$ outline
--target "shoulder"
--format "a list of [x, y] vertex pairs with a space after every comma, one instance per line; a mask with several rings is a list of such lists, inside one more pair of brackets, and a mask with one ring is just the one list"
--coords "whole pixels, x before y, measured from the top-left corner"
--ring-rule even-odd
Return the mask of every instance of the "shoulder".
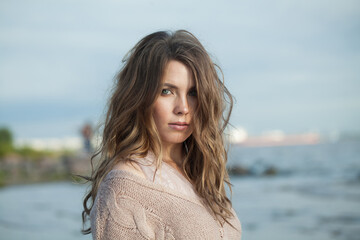
[[128, 172], [135, 175], [139, 177], [146, 178], [146, 177], [142, 170], [139, 166], [135, 161], [127, 160], [129, 161], [122, 161], [118, 163], [114, 166], [113, 170], [120, 170]]
[[151, 193], [156, 194], [163, 191], [162, 187], [148, 180], [143, 172], [136, 162], [124, 162], [118, 164], [104, 176], [99, 186], [96, 198], [103, 198], [108, 203], [112, 203], [119, 200], [120, 197], [126, 196], [138, 200], [136, 201], [145, 202], [149, 199], [145, 196], [147, 196]]

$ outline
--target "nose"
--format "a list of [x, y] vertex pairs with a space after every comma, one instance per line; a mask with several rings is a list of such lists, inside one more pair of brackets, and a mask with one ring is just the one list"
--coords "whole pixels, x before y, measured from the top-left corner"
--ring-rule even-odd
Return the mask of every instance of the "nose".
[[176, 100], [176, 104], [174, 109], [174, 113], [177, 115], [185, 115], [189, 113], [189, 107], [187, 97], [180, 97]]

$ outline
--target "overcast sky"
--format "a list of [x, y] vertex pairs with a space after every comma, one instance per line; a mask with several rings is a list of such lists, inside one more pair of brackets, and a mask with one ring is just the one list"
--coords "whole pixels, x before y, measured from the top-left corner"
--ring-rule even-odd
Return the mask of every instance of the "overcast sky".
[[163, 0], [151, 1], [116, 0], [112, 1], [66, 0], [51, 1], [27, 0], [0, 0], [0, 126], [8, 126], [20, 138], [77, 136], [81, 125], [88, 120], [95, 124], [101, 119], [115, 73], [120, 69], [122, 58], [131, 47], [145, 35], [158, 30], [187, 29], [196, 35], [224, 71], [226, 84], [236, 99], [231, 123], [243, 127], [251, 134], [260, 134], [265, 131], [279, 129], [289, 133], [299, 133], [307, 131], [329, 132], [336, 131], [360, 131], [360, 2], [355, 0], [335, 1], [316, 0], [296, 1], [205, 1], [167, 1]]

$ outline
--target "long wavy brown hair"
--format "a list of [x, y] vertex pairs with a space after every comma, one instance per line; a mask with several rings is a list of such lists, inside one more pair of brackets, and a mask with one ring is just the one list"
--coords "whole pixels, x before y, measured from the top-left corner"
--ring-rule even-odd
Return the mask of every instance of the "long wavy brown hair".
[[[152, 116], [152, 106], [161, 91], [161, 80], [165, 67], [170, 60], [176, 60], [187, 66], [192, 73], [197, 91], [198, 104], [194, 112], [193, 121], [194, 129], [192, 134], [186, 141], [187, 155], [183, 162], [182, 167], [187, 177], [192, 181], [197, 192], [203, 199], [207, 206], [219, 222], [227, 222], [232, 215], [230, 199], [226, 196], [225, 183], [232, 190], [226, 168], [227, 154], [223, 137], [224, 130], [228, 123], [233, 103], [232, 96], [224, 85], [222, 71], [211, 59], [208, 53], [196, 37], [188, 31], [181, 30], [174, 32], [161, 31], [150, 34], [139, 41], [123, 60], [124, 64], [120, 72], [117, 76], [112, 95], [108, 103], [108, 109], [105, 120], [100, 149], [92, 157], [92, 175], [88, 179], [91, 183], [91, 188], [83, 202], [84, 209], [82, 215], [84, 227], [88, 219], [96, 197], [100, 183], [110, 170], [121, 161], [132, 161], [128, 157], [134, 155], [146, 156], [149, 150], [157, 156], [156, 164], [159, 168], [161, 164], [162, 149], [161, 141]], [[91, 228], [83, 229], [84, 234], [91, 233]], [[94, 159], [100, 159], [97, 165], [93, 164]]]

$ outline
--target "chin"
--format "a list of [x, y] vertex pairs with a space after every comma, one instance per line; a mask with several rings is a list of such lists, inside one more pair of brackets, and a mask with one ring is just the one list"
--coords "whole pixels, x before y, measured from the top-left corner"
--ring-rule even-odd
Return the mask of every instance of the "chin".
[[191, 134], [187, 135], [181, 136], [176, 135], [178, 136], [167, 136], [163, 138], [164, 137], [161, 137], [162, 141], [168, 143], [172, 144], [176, 144], [183, 143]]

